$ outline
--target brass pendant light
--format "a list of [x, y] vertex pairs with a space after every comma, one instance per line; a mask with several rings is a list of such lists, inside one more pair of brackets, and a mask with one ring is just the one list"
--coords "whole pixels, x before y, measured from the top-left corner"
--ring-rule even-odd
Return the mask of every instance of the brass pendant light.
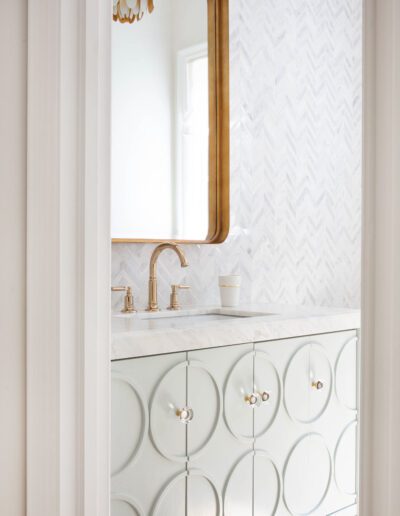
[[118, 21], [122, 23], [133, 23], [141, 20], [144, 14], [146, 7], [150, 14], [154, 9], [154, 4], [153, 0], [113, 0], [113, 20]]

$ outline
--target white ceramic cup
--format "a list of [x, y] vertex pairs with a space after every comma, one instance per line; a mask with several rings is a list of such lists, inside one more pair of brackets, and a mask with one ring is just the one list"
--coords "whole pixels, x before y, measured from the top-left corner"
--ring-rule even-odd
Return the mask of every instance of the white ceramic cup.
[[223, 276], [219, 276], [219, 286], [220, 290], [221, 306], [226, 307], [234, 307], [239, 305], [240, 295], [241, 279], [241, 275], [225, 275]]

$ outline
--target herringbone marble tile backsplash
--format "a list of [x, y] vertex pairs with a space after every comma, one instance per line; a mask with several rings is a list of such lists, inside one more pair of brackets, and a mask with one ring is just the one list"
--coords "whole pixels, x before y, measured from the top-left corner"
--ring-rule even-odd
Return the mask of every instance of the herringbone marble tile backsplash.
[[[181, 297], [188, 304], [213, 304], [218, 302], [218, 274], [237, 272], [243, 276], [242, 301], [358, 307], [360, 303], [361, 179], [361, 52], [362, 0], [230, 0], [231, 102], [231, 233], [223, 245], [186, 246], [190, 268], [181, 270], [174, 255], [168, 251], [159, 260], [159, 287], [161, 306], [167, 306], [170, 283], [184, 282], [193, 288]], [[153, 245], [114, 244], [112, 252], [112, 284], [130, 284], [134, 286], [137, 306], [144, 307], [147, 299], [148, 264]], [[121, 301], [116, 294], [112, 304], [116, 309]]]

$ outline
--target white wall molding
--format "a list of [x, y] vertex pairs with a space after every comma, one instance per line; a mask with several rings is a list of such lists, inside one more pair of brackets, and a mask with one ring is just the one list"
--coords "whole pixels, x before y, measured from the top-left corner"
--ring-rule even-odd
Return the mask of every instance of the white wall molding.
[[28, 223], [27, 270], [27, 516], [108, 515], [109, 481], [108, 467], [109, 345], [109, 128], [110, 6], [108, 1], [80, 0], [40, 0], [29, 3], [28, 22]]
[[365, 516], [397, 516], [400, 505], [400, 492], [398, 484], [400, 476], [400, 377], [399, 373], [400, 355], [400, 148], [399, 144], [400, 124], [400, 4], [398, 0], [365, 0], [364, 25], [364, 173], [363, 288], [362, 405], [361, 446], [361, 504], [360, 515]]
[[13, 5], [13, 17], [9, 16], [9, 4], [0, 2], [0, 56], [1, 70], [0, 93], [1, 103], [0, 142], [0, 206], [1, 210], [0, 225], [1, 244], [0, 263], [0, 283], [3, 294], [0, 299], [0, 347], [1, 351], [0, 372], [0, 409], [1, 413], [0, 436], [0, 514], [10, 516], [25, 516], [25, 474], [26, 408], [25, 404], [26, 392], [25, 376], [26, 350], [25, 334], [26, 259], [26, 76], [27, 48], [26, 35], [27, 25], [26, 0], [17, 0]]

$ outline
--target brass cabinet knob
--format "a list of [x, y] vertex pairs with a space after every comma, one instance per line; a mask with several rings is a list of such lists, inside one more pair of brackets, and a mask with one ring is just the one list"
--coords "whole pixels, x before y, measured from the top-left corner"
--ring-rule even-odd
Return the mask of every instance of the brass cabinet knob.
[[317, 381], [312, 382], [312, 386], [314, 389], [319, 390], [323, 389], [324, 385], [322, 381], [319, 380]]
[[269, 393], [265, 391], [261, 393], [260, 394], [261, 400], [262, 402], [266, 402], [269, 401], [270, 397], [270, 393]]
[[252, 393], [248, 395], [245, 398], [246, 403], [253, 408], [259, 405], [260, 399], [260, 395], [257, 393]]
[[180, 422], [187, 424], [193, 419], [194, 415], [193, 409], [192, 409], [188, 407], [182, 407], [184, 408], [176, 410], [176, 414], [178, 417]]

